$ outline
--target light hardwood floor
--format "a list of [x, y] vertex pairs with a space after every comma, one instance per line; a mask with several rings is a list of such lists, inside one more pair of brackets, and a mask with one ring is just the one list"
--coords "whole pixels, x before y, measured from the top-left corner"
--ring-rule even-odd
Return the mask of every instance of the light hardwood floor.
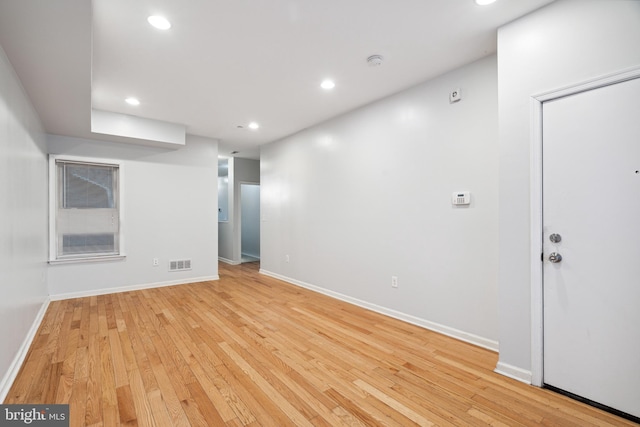
[[52, 302], [21, 370], [4, 403], [70, 403], [71, 425], [177, 425], [248, 426], [471, 425], [513, 426], [524, 425], [593, 426], [635, 424], [546, 390], [522, 384], [492, 372], [498, 359], [495, 353], [260, 275], [256, 263], [233, 267], [220, 263], [221, 280], [216, 281]]

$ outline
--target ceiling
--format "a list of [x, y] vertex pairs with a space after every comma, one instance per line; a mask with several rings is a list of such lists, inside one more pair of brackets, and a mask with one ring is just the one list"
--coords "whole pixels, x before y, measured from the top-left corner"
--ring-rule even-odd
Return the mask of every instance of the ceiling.
[[[477, 6], [473, 0], [266, 0], [92, 0], [0, 0], [0, 42], [21, 80], [48, 133], [87, 138], [107, 139], [90, 131], [91, 108], [184, 125], [189, 134], [219, 139], [221, 156], [237, 150], [240, 157], [259, 158], [259, 145], [281, 138], [348, 111], [410, 87], [496, 51], [496, 28], [554, 0], [500, 0], [489, 6]], [[149, 15], [163, 15], [171, 21], [172, 28], [163, 32], [146, 23]], [[368, 66], [367, 57], [375, 54], [384, 56], [382, 66]], [[330, 77], [337, 84], [331, 92], [320, 88], [320, 83]], [[123, 101], [133, 95], [142, 103], [133, 107]], [[257, 131], [246, 128], [252, 120], [261, 124]], [[128, 138], [112, 137], [108, 140], [137, 142]]]

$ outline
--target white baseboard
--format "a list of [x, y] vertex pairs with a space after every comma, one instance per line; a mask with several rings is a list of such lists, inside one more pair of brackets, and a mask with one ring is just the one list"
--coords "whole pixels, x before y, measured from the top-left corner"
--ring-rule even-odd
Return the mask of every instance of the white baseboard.
[[48, 297], [43, 303], [38, 312], [24, 340], [5, 375], [0, 383], [0, 403], [4, 402], [15, 379], [26, 358], [29, 349], [36, 335], [51, 300]]
[[68, 299], [102, 295], [116, 293], [140, 290], [154, 288], [178, 285], [202, 282], [206, 281], [219, 280], [219, 275], [211, 276], [170, 281], [145, 284], [101, 289], [93, 290], [50, 295], [51, 301], [55, 301]]
[[234, 265], [240, 265], [241, 263], [241, 261], [236, 261], [230, 260], [222, 257], [218, 257], [219, 261], [223, 262], [227, 264]]
[[512, 365], [507, 364], [503, 362], [498, 362], [496, 367], [494, 371], [495, 372], [508, 377], [527, 384], [532, 384], [532, 372]]
[[372, 311], [416, 325], [442, 334], [496, 352], [498, 351], [498, 342], [453, 328], [411, 315], [361, 300], [336, 292], [277, 274], [266, 270], [260, 269], [260, 273], [325, 295], [359, 306]]

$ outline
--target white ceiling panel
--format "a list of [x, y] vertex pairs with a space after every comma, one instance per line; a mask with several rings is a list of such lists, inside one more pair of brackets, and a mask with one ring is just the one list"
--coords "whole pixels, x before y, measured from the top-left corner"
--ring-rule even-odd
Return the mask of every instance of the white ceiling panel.
[[[0, 42], [16, 69], [48, 132], [72, 136], [93, 137], [89, 132], [90, 108], [184, 125], [188, 133], [220, 139], [222, 155], [236, 149], [241, 157], [257, 157], [258, 145], [278, 139], [414, 85], [496, 51], [496, 28], [553, 1], [549, 0], [499, 0], [490, 6], [477, 6], [473, 0], [263, 0], [95, 0], [91, 3], [80, 0], [0, 0]], [[146, 17], [156, 14], [165, 16], [173, 26], [164, 32], [148, 25]], [[375, 53], [385, 58], [379, 67], [370, 67], [365, 60]], [[332, 78], [337, 86], [329, 92], [319, 86], [324, 78]], [[141, 100], [140, 106], [131, 106], [123, 101], [131, 95]], [[246, 128], [251, 120], [262, 126], [254, 131]]]

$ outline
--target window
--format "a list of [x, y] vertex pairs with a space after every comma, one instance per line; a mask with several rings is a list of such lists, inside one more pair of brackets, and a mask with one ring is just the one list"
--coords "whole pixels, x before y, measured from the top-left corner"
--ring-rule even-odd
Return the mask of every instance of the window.
[[123, 248], [121, 224], [121, 210], [122, 168], [119, 163], [55, 156], [50, 157], [50, 263], [104, 259], [119, 259], [123, 257]]

